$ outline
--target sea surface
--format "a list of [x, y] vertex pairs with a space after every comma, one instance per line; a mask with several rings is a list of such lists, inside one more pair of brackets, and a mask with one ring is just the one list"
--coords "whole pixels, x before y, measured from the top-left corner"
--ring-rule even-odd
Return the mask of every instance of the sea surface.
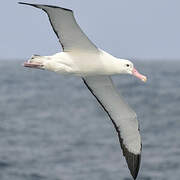
[[[40, 70], [26, 69], [21, 66], [24, 61], [12, 60], [2, 60], [0, 63], [0, 180], [130, 180], [132, 179], [121, 151], [117, 135], [110, 120], [83, 83], [79, 77], [63, 76], [50, 72]], [[147, 83], [141, 82], [137, 79], [128, 75], [117, 76], [113, 77], [115, 83], [121, 93], [132, 108], [136, 111], [140, 124], [143, 147], [141, 166], [137, 180], [180, 180], [180, 61], [170, 61], [134, 61], [135, 65], [140, 72], [146, 74], [148, 78]]]

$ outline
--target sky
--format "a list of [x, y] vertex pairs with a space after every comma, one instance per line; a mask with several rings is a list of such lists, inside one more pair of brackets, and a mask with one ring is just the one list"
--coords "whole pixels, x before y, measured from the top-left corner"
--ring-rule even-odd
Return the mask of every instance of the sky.
[[[180, 59], [180, 0], [113, 0], [109, 1], [101, 0], [28, 0], [21, 0], [24, 2], [46, 4], [69, 8], [73, 10], [78, 23], [91, 40], [100, 48], [117, 57], [122, 58], [131, 58], [144, 60], [155, 59]], [[33, 54], [50, 55], [62, 51], [61, 47], [51, 27], [47, 17], [43, 11], [32, 7], [19, 5], [16, 0], [7, 0], [1, 2], [0, 11], [0, 59], [26, 59]]]

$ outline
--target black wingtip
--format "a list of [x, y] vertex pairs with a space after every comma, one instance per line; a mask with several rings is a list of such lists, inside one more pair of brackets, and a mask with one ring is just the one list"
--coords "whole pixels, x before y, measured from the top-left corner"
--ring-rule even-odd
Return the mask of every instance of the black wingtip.
[[[124, 155], [129, 169], [132, 176], [134, 180], [136, 180], [136, 178], [137, 178], [140, 167], [141, 160], [141, 150], [140, 152], [139, 154], [135, 154], [130, 152], [123, 143], [123, 139], [121, 137], [119, 131], [118, 134], [120, 142], [121, 147], [123, 151], [123, 155]], [[142, 146], [141, 144], [141, 149], [142, 151]]]
[[141, 156], [140, 154], [137, 155], [131, 154], [130, 153], [128, 158], [126, 155], [126, 159], [128, 166], [129, 169], [131, 174], [134, 179], [135, 180], [137, 179], [135, 178], [137, 178], [140, 166]]
[[28, 3], [22, 2], [18, 2], [18, 4], [27, 5], [35, 7], [37, 7], [37, 5]]
[[141, 160], [141, 156], [142, 144], [141, 145], [141, 149], [139, 154], [135, 154], [130, 152], [123, 143], [123, 138], [122, 140], [120, 132], [114, 121], [109, 113], [106, 109], [101, 102], [94, 93], [92, 89], [90, 88], [88, 84], [84, 78], [82, 78], [84, 82], [87, 87], [97, 100], [103, 108], [105, 110], [112, 121], [113, 125], [114, 123], [115, 128], [118, 133], [118, 134], [120, 145], [123, 151], [123, 155], [124, 155], [129, 169], [132, 176], [134, 180], [136, 180], [136, 178], [137, 178], [140, 167]]
[[31, 4], [23, 2], [18, 2], [18, 4], [31, 5]]
[[18, 2], [18, 4], [27, 5], [31, 6], [42, 9], [42, 6], [47, 7], [55, 8], [64, 9], [62, 10], [73, 12], [71, 9], [69, 9], [61, 7], [50, 5], [36, 4], [27, 3], [23, 2]]

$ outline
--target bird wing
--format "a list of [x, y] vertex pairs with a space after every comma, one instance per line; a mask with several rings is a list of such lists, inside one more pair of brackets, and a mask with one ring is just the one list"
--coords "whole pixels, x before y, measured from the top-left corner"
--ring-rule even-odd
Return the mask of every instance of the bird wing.
[[106, 112], [114, 125], [115, 128], [118, 134], [120, 144], [127, 163], [131, 173], [134, 178], [135, 180], [136, 178], [139, 170], [141, 157], [141, 139], [139, 131], [137, 117], [136, 118], [136, 113], [125, 103], [113, 84], [112, 79], [108, 76], [89, 76], [83, 78], [84, 83], [100, 104]]
[[83, 50], [86, 51], [93, 51], [98, 52], [98, 50], [96, 47], [88, 38], [83, 32], [77, 23], [74, 17], [73, 12], [72, 10], [59, 7], [55, 6], [44, 5], [36, 4], [32, 4], [20, 2], [18, 3], [21, 4], [28, 5], [41, 9], [46, 12], [49, 18], [49, 20], [55, 33], [57, 36], [62, 46], [64, 52]]

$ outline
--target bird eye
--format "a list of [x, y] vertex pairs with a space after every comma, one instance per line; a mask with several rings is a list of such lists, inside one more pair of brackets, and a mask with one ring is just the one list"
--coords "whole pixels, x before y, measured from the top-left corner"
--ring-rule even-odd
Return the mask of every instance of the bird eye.
[[131, 65], [127, 64], [125, 65], [128, 67]]

